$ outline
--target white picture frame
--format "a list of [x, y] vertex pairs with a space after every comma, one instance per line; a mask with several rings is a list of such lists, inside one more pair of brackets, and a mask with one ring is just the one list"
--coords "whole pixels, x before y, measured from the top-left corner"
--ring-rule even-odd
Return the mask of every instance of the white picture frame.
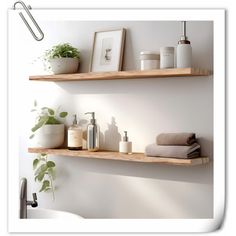
[[122, 69], [122, 65], [124, 49], [125, 37], [126, 31], [123, 27], [122, 29], [117, 29], [105, 31], [98, 31], [94, 33], [94, 37], [93, 44], [92, 54], [89, 71], [92, 72], [100, 72], [115, 71], [119, 71]]

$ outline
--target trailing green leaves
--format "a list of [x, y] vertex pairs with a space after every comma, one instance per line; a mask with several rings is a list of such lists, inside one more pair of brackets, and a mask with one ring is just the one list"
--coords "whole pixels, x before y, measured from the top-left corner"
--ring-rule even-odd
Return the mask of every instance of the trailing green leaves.
[[52, 161], [47, 161], [47, 168], [51, 168], [55, 167], [55, 163]]
[[55, 162], [47, 160], [47, 154], [42, 154], [44, 153], [36, 155], [38, 157], [34, 159], [33, 164], [33, 168], [35, 171], [34, 175], [35, 177], [35, 181], [37, 181], [41, 183], [41, 187], [39, 191], [42, 192], [49, 191], [47, 190], [52, 190], [53, 197], [53, 201], [55, 197], [54, 194], [53, 179], [54, 181], [56, 176], [55, 173], [55, 169], [56, 165]]
[[39, 191], [39, 192], [46, 191], [48, 189], [50, 189], [50, 182], [48, 180], [44, 180], [41, 188]]
[[35, 170], [39, 162], [39, 159], [37, 157], [35, 160], [34, 158], [33, 165], [33, 169]]

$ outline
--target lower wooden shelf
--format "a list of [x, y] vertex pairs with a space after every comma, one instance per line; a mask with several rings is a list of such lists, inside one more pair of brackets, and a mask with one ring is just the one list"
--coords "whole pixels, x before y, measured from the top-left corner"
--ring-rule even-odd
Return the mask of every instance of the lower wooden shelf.
[[74, 151], [73, 151], [66, 149], [56, 149], [34, 148], [28, 148], [28, 152], [31, 153], [41, 153], [53, 155], [64, 156], [76, 157], [87, 158], [103, 159], [112, 160], [129, 161], [145, 163], [159, 163], [173, 165], [192, 166], [205, 164], [209, 162], [209, 158], [207, 157], [202, 157], [190, 159], [169, 158], [159, 157], [149, 157], [144, 155], [146, 154], [142, 153], [124, 154], [118, 152], [110, 151], [106, 151], [90, 152], [86, 150]]

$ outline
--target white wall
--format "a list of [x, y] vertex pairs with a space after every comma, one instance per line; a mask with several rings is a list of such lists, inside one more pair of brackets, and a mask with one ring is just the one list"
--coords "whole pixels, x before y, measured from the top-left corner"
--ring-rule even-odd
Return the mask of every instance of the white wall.
[[[34, 155], [27, 153], [29, 131], [32, 124], [26, 121], [32, 120], [27, 118], [34, 99], [38, 100], [39, 104], [56, 107], [60, 105], [72, 114], [77, 113], [81, 119], [88, 119], [83, 114], [87, 111], [95, 111], [103, 136], [101, 147], [108, 149], [117, 149], [117, 143], [110, 142], [111, 138], [120, 138], [124, 129], [128, 131], [129, 137], [133, 144], [133, 151], [142, 152], [147, 144], [153, 143], [157, 134], [161, 132], [196, 132], [202, 147], [202, 154], [212, 157], [213, 153], [213, 77], [173, 78], [106, 81], [87, 81], [64, 83], [31, 82], [27, 80], [29, 74], [43, 74], [42, 68], [38, 68], [41, 62], [30, 63], [52, 45], [63, 42], [68, 42], [80, 49], [82, 62], [80, 72], [87, 72], [90, 58], [94, 31], [125, 27], [127, 31], [124, 60], [124, 70], [139, 69], [139, 53], [143, 50], [158, 50], [162, 46], [176, 46], [181, 30], [179, 22], [51, 22], [42, 21], [41, 25], [45, 34], [45, 39], [41, 42], [33, 41], [29, 33], [19, 34], [18, 41], [15, 40], [16, 30], [23, 33], [26, 29], [24, 25], [17, 20], [15, 31], [10, 32], [11, 73], [16, 79], [16, 84], [19, 95], [15, 102], [20, 114], [26, 114], [17, 118], [20, 124], [19, 131], [20, 153], [20, 177], [27, 177], [29, 182], [29, 193], [39, 190], [39, 185], [35, 183], [33, 179], [32, 162]], [[71, 211], [87, 218], [209, 218], [213, 216], [213, 176], [212, 165], [189, 167], [184, 167], [116, 161], [63, 157], [50, 157], [57, 163], [56, 200], [52, 203], [50, 194], [44, 193], [38, 193], [40, 207]], [[213, 22], [199, 22], [188, 22], [187, 33], [192, 44], [193, 52], [193, 66], [213, 70]], [[26, 51], [21, 42], [31, 48]], [[67, 118], [67, 124], [71, 123], [71, 118]]]

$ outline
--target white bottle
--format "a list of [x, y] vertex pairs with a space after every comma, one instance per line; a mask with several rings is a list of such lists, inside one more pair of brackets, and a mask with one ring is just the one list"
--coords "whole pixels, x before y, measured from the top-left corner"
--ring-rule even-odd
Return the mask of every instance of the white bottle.
[[132, 142], [128, 141], [127, 131], [124, 131], [125, 135], [123, 138], [123, 141], [120, 141], [119, 144], [119, 152], [122, 153], [128, 154], [132, 154]]
[[177, 59], [176, 57], [177, 63], [177, 68], [191, 68], [192, 66], [192, 48], [190, 42], [187, 38], [186, 33], [186, 23], [184, 20], [182, 23], [183, 30], [183, 34], [181, 37], [179, 43], [178, 41], [177, 52]]
[[67, 145], [69, 150], [82, 150], [82, 136], [83, 132], [81, 127], [78, 125], [76, 115], [74, 115], [73, 125], [71, 125], [68, 129], [68, 135], [67, 139], [68, 143]]

